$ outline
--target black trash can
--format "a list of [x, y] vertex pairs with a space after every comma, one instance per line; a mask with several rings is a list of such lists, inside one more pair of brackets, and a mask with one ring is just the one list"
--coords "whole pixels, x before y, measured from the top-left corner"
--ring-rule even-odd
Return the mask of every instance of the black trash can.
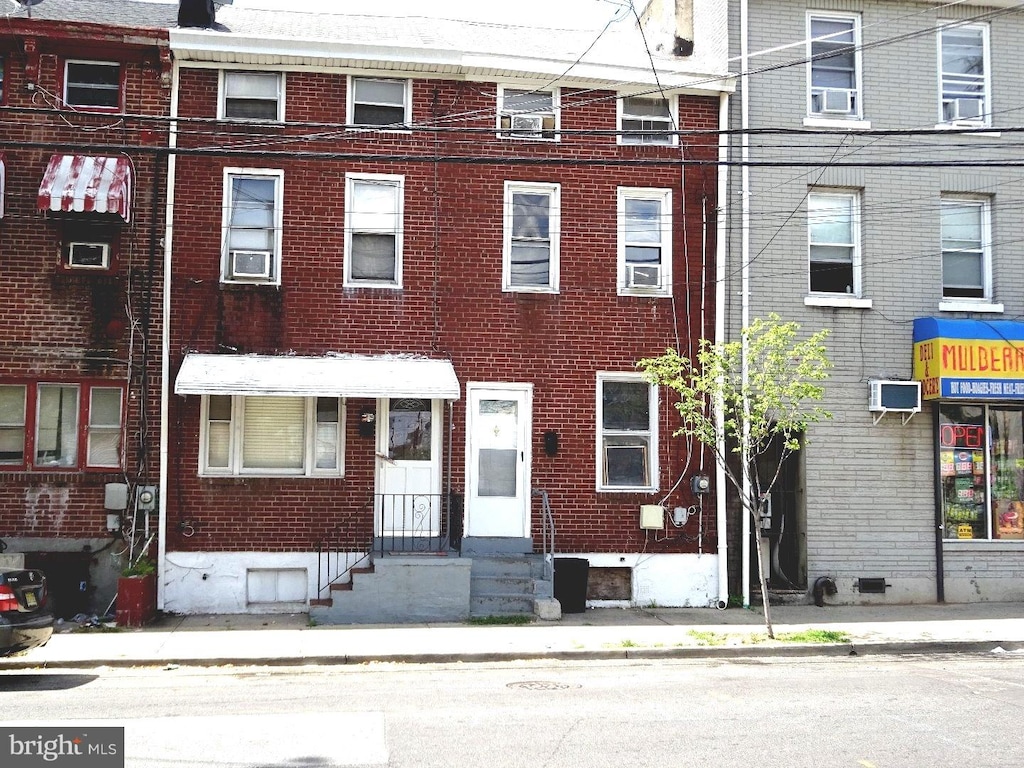
[[588, 585], [589, 560], [582, 558], [554, 558], [554, 580], [553, 587], [554, 597], [560, 602], [562, 613], [585, 613]]

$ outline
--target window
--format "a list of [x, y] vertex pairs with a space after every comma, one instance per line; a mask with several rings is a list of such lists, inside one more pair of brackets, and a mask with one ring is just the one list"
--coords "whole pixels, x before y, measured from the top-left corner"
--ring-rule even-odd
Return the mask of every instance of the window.
[[671, 295], [672, 237], [671, 189], [618, 188], [618, 294], [623, 295]]
[[987, 201], [971, 199], [944, 198], [941, 203], [941, 235], [943, 298], [987, 299], [990, 295], [990, 262], [988, 228], [989, 209]]
[[675, 97], [668, 99], [660, 97], [645, 97], [636, 96], [620, 98], [619, 102], [620, 114], [620, 144], [647, 144], [670, 145], [675, 143], [676, 139], [673, 133], [675, 122]]
[[860, 102], [859, 41], [859, 17], [813, 13], [809, 15], [809, 111], [811, 115], [829, 118], [842, 118], [859, 117], [861, 110]]
[[838, 294], [860, 296], [859, 197], [858, 193], [842, 192], [810, 192], [808, 196], [809, 282], [809, 290], [813, 293]]
[[404, 181], [403, 176], [359, 174], [346, 174], [345, 246], [344, 285], [349, 286], [372, 286], [390, 288], [402, 288], [402, 253], [403, 231]]
[[503, 291], [558, 292], [559, 283], [560, 186], [556, 184], [505, 182], [503, 269], [502, 286]]
[[657, 389], [638, 375], [600, 373], [598, 377], [597, 406], [598, 490], [646, 491], [655, 490], [658, 475], [657, 458]]
[[337, 476], [343, 475], [344, 402], [336, 397], [246, 396], [208, 395], [202, 398], [202, 417], [200, 471], [202, 475]]
[[283, 93], [284, 82], [282, 73], [268, 72], [224, 71], [221, 89], [221, 114], [222, 118], [271, 121], [283, 121], [284, 102]]
[[938, 447], [944, 524], [943, 535], [946, 540], [1024, 540], [1024, 450], [1024, 410], [1019, 407], [942, 402], [939, 406]]
[[558, 90], [528, 90], [505, 88], [499, 88], [499, 111], [498, 120], [499, 136], [505, 138], [546, 139], [550, 140], [557, 139], [558, 107]]
[[119, 109], [121, 102], [121, 68], [119, 64], [110, 62], [68, 61], [65, 65], [65, 84], [64, 101], [68, 106], [113, 110]]
[[0, 466], [40, 470], [119, 469], [122, 465], [124, 402], [124, 387], [115, 384], [85, 383], [34, 383], [0, 384]]
[[281, 241], [279, 235], [282, 225], [283, 171], [229, 169], [225, 170], [222, 276], [222, 282], [280, 284]]
[[404, 128], [411, 122], [411, 82], [406, 80], [351, 77], [348, 122], [353, 125]]
[[940, 122], [986, 125], [989, 119], [988, 94], [987, 27], [978, 25], [971, 26], [948, 23], [939, 31], [940, 89], [941, 95]]

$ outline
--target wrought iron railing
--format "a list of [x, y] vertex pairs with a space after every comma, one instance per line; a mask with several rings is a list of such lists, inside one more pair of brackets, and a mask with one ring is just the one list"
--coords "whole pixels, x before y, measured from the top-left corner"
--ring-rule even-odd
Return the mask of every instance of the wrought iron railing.
[[352, 569], [369, 565], [373, 547], [373, 532], [372, 521], [368, 514], [373, 503], [369, 501], [324, 534], [317, 543], [317, 572], [318, 598], [329, 598], [332, 584], [350, 582]]
[[376, 494], [374, 504], [375, 533], [374, 538], [374, 550], [384, 553], [448, 553], [452, 548], [451, 509], [443, 494], [415, 493], [398, 493], [394, 494]]

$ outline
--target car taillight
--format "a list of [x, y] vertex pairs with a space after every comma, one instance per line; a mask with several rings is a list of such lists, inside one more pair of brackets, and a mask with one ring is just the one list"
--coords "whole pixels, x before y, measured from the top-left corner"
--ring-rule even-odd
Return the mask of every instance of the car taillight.
[[19, 603], [14, 593], [9, 586], [4, 585], [0, 585], [0, 611], [17, 611], [19, 608]]

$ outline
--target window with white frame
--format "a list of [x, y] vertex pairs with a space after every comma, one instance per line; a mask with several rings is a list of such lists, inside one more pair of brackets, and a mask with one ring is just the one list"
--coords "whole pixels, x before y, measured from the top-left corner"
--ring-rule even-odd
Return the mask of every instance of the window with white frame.
[[205, 395], [202, 399], [200, 473], [204, 475], [322, 476], [341, 476], [343, 472], [344, 400], [336, 397]]
[[117, 110], [121, 105], [121, 65], [116, 62], [84, 61], [69, 61], [65, 61], [64, 82], [64, 102], [69, 106], [109, 110]]
[[676, 140], [673, 132], [675, 124], [675, 97], [667, 98], [659, 96], [632, 96], [619, 99], [620, 121], [619, 144], [641, 144], [672, 145]]
[[62, 383], [50, 382], [0, 383], [0, 467], [34, 470], [77, 470], [81, 469], [114, 470], [122, 467], [125, 391], [123, 386], [110, 383], [88, 382]]
[[859, 52], [860, 24], [859, 16], [820, 13], [813, 12], [808, 15], [809, 36], [808, 49], [809, 93], [809, 114], [825, 118], [844, 118], [859, 117], [861, 113]]
[[858, 192], [848, 191], [813, 191], [808, 194], [809, 289], [811, 293], [834, 294], [858, 297], [861, 291], [860, 282], [861, 263], [860, 254], [860, 197]]
[[229, 168], [225, 170], [223, 231], [222, 281], [236, 283], [259, 283], [280, 284], [283, 183], [283, 172], [278, 170], [253, 170]]
[[498, 120], [499, 136], [505, 138], [555, 140], [557, 136], [559, 109], [559, 93], [558, 89], [539, 90], [499, 88]]
[[622, 295], [670, 295], [672, 282], [672, 192], [668, 189], [619, 187], [618, 192], [617, 218], [618, 222], [618, 293]]
[[360, 77], [351, 77], [349, 93], [348, 120], [349, 124], [359, 126], [393, 127], [403, 129], [412, 122], [411, 113], [411, 80]]
[[946, 21], [939, 31], [940, 89], [941, 94], [940, 121], [944, 123], [959, 123], [986, 125], [989, 119], [988, 50], [988, 28], [984, 25], [961, 25]]
[[599, 490], [614, 491], [649, 491], [656, 489], [658, 473], [657, 450], [657, 388], [637, 374], [598, 373], [597, 394], [597, 486]]
[[280, 72], [223, 71], [221, 93], [221, 117], [231, 119], [274, 121], [284, 121], [284, 76]]
[[560, 185], [556, 184], [505, 181], [503, 269], [503, 291], [558, 292], [559, 285]]
[[346, 174], [344, 285], [349, 286], [369, 286], [391, 288], [402, 288], [403, 213], [404, 201], [404, 177], [394, 175]]
[[987, 200], [946, 196], [941, 200], [941, 237], [943, 298], [990, 299], [990, 271], [989, 204]]

